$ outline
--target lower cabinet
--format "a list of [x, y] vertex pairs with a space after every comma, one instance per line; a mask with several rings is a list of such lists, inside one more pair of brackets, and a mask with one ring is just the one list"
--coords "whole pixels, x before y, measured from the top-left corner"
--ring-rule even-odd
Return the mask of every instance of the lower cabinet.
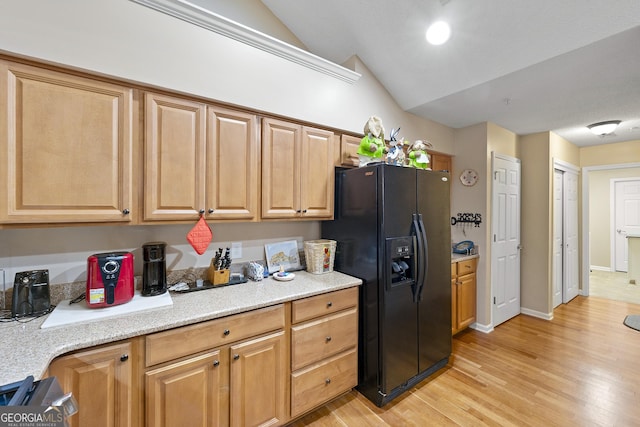
[[78, 402], [79, 412], [70, 419], [70, 426], [136, 427], [141, 425], [157, 427], [272, 426], [283, 425], [353, 388], [357, 384], [358, 288], [354, 287], [139, 337], [58, 357], [49, 365], [49, 374], [58, 377], [64, 391], [73, 393]]
[[459, 332], [475, 322], [476, 316], [476, 267], [477, 257], [463, 261], [459, 261], [452, 264], [452, 334]]
[[49, 366], [49, 375], [56, 377], [65, 393], [71, 392], [78, 403], [78, 412], [69, 419], [69, 426], [74, 427], [90, 426], [95, 427], [136, 427], [140, 425], [138, 414], [139, 388], [137, 379], [138, 338], [127, 341], [108, 345], [78, 352], [55, 359]]
[[357, 312], [358, 288], [351, 288], [292, 302], [291, 355], [291, 416], [295, 418], [355, 387], [357, 383], [357, 364], [358, 316]]

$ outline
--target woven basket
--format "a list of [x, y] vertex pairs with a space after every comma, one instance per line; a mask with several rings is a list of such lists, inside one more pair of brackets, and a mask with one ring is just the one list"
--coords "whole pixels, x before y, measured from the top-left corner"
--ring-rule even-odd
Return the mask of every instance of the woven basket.
[[332, 240], [321, 239], [321, 240], [304, 241], [304, 248], [306, 261], [307, 271], [314, 274], [321, 274], [331, 272], [333, 271], [335, 253], [336, 245], [336, 241]]

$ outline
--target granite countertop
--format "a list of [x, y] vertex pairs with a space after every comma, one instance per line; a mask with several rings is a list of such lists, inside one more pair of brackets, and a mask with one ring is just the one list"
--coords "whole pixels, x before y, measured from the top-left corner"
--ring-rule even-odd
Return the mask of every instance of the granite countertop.
[[477, 254], [462, 254], [452, 253], [451, 259], [451, 263], [459, 262], [460, 261], [464, 261], [475, 258], [477, 258], [480, 256]]
[[337, 272], [316, 275], [299, 270], [294, 280], [287, 282], [279, 282], [270, 277], [258, 282], [252, 282], [188, 293], [172, 293], [173, 306], [87, 322], [42, 329], [40, 327], [47, 317], [34, 318], [27, 322], [10, 322], [0, 324], [0, 331], [3, 341], [0, 351], [0, 385], [21, 380], [31, 374], [37, 379], [44, 375], [49, 364], [55, 357], [71, 351], [204, 321], [311, 296], [360, 285], [362, 280]]

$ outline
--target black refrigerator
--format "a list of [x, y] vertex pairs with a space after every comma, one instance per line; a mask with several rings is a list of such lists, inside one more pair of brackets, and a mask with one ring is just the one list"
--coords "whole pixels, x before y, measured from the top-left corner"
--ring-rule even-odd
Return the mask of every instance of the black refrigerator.
[[448, 173], [380, 164], [353, 169], [336, 169], [335, 220], [322, 222], [322, 237], [337, 241], [334, 269], [362, 279], [363, 283], [360, 289], [359, 328], [358, 390], [372, 402], [381, 407], [405, 391], [446, 365], [451, 352], [451, 280], [450, 185]]

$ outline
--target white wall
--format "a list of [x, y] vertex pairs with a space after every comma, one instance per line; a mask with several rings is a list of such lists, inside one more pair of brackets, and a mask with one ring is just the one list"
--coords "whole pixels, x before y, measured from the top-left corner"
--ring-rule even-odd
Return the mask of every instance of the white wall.
[[[388, 132], [394, 127], [401, 127], [400, 135], [411, 140], [426, 139], [439, 151], [451, 154], [453, 149], [453, 129], [402, 111], [390, 95], [357, 57], [350, 58], [346, 65], [363, 75], [356, 83], [350, 84], [277, 57], [127, 0], [5, 0], [0, 3], [0, 52], [73, 68], [150, 86], [163, 88], [348, 131], [360, 133], [368, 117], [375, 114], [381, 117]], [[0, 230], [0, 268], [6, 269], [6, 279], [12, 284], [15, 271], [49, 267], [53, 284], [84, 280], [87, 255], [103, 251], [130, 250], [137, 256], [143, 243], [160, 239], [168, 243], [169, 268], [206, 267], [216, 248], [232, 241], [241, 241], [246, 249], [242, 260], [262, 258], [263, 243], [292, 238], [300, 241], [319, 238], [319, 222], [213, 224], [214, 241], [205, 255], [199, 256], [187, 245], [185, 236], [191, 225], [113, 226]], [[233, 11], [236, 19], [251, 10], [253, 23], [259, 18], [244, 2]], [[265, 16], [265, 27], [274, 30], [273, 16]], [[139, 255], [136, 261], [136, 274], [141, 272]]]

